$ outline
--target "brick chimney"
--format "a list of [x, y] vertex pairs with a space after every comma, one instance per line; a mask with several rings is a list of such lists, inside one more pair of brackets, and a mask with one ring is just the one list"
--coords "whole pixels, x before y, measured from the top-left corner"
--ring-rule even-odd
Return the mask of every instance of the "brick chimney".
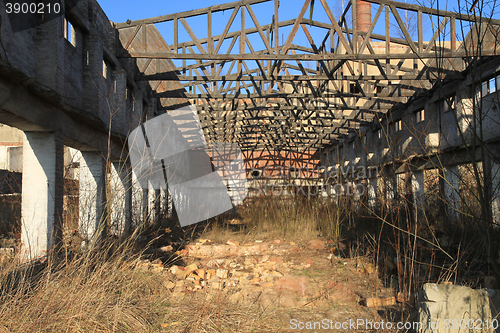
[[369, 30], [371, 23], [371, 3], [360, 0], [355, 0], [358, 2], [356, 3], [357, 7], [356, 9], [357, 11], [356, 17], [357, 21], [357, 30], [362, 32], [366, 32]]

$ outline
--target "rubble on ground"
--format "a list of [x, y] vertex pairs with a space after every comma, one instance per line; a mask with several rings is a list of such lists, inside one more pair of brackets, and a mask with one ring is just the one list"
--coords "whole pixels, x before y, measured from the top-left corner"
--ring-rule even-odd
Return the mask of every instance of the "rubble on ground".
[[359, 306], [363, 296], [373, 292], [373, 285], [378, 283], [377, 271], [366, 258], [342, 258], [334, 254], [321, 239], [312, 240], [302, 245], [291, 242], [285, 242], [279, 239], [271, 241], [258, 241], [246, 244], [231, 240], [223, 244], [212, 244], [211, 240], [201, 239], [196, 242], [175, 253], [184, 261], [184, 265], [177, 264], [166, 267], [157, 261], [151, 262], [145, 261], [138, 265], [138, 269], [160, 273], [164, 276], [164, 285], [171, 293], [173, 299], [181, 299], [188, 294], [204, 292], [208, 300], [218, 292], [226, 293], [230, 302], [234, 304], [249, 302], [258, 302], [264, 306], [273, 304], [285, 307], [314, 306], [328, 305], [330, 303]]

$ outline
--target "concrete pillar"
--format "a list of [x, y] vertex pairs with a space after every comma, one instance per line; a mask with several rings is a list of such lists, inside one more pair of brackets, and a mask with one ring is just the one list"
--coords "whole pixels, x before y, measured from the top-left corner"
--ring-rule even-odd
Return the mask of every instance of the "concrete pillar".
[[162, 189], [162, 197], [161, 210], [164, 217], [169, 217], [171, 211], [170, 206], [170, 194], [168, 188], [168, 186], [166, 189]]
[[376, 197], [377, 185], [377, 179], [375, 178], [368, 178], [366, 187], [367, 186], [366, 190], [367, 196], [367, 203], [368, 207], [372, 210], [376, 210], [376, 201], [377, 195]]
[[148, 189], [147, 192], [147, 208], [148, 224], [151, 224], [155, 222], [157, 216], [156, 215], [156, 191], [150, 184]]
[[159, 201], [158, 194], [159, 196], [159, 191], [154, 188], [151, 183], [148, 183], [148, 188], [143, 190], [143, 207], [145, 222], [146, 220], [149, 225], [155, 222], [158, 216], [157, 211], [157, 204]]
[[28, 260], [45, 256], [48, 252], [62, 237], [63, 189], [64, 145], [61, 133], [45, 132], [25, 132], [23, 142], [23, 166], [22, 189], [22, 219], [21, 242], [21, 254], [23, 259]]
[[408, 178], [406, 173], [400, 173], [395, 175], [395, 183], [396, 181], [395, 191], [398, 195], [398, 200], [401, 199], [401, 203], [403, 203], [403, 199], [405, 198], [408, 193], [407, 192], [407, 178]]
[[161, 216], [161, 191], [162, 190], [158, 189], [154, 191], [155, 195], [155, 199], [154, 203], [155, 217], [154, 221], [157, 222], [158, 222]]
[[126, 163], [113, 162], [111, 168], [110, 191], [109, 206], [111, 222], [111, 228], [110, 232], [115, 235], [122, 235], [122, 233], [130, 231], [131, 221], [131, 171]]
[[143, 218], [144, 212], [144, 191], [141, 186], [137, 178], [135, 173], [132, 173], [132, 227], [136, 227], [141, 224], [142, 224], [144, 217]]
[[167, 189], [167, 196], [166, 200], [167, 200], [168, 213], [168, 217], [172, 217], [173, 216], [174, 206], [172, 193], [170, 192], [168, 188]]
[[162, 188], [160, 189], [159, 200], [159, 212], [161, 217], [166, 217], [167, 215], [167, 211], [166, 202], [167, 204], [166, 197], [166, 192], [164, 188]]
[[149, 223], [150, 219], [150, 212], [148, 208], [148, 204], [150, 199], [149, 193], [149, 189], [148, 188], [144, 189], [143, 187], [142, 192], [142, 219], [141, 223]]
[[492, 162], [491, 172], [492, 178], [492, 220], [495, 226], [498, 227], [500, 226], [500, 164]]
[[105, 201], [105, 166], [103, 157], [100, 152], [86, 151], [81, 151], [80, 168], [79, 210], [80, 221], [79, 228], [85, 243], [90, 244], [99, 241], [105, 227], [104, 219]]
[[347, 183], [348, 189], [349, 190], [348, 195], [351, 195], [352, 199], [353, 207], [357, 212], [361, 206], [361, 199], [360, 201], [361, 196], [361, 192], [358, 192], [358, 185], [360, 188], [359, 187], [360, 191], [362, 186], [361, 181], [356, 179], [353, 179]]
[[[500, 165], [494, 161], [489, 154], [485, 154], [483, 162], [484, 182], [486, 187], [487, 195], [486, 199], [491, 201], [491, 206], [488, 217], [493, 225], [498, 227], [498, 223], [500, 222], [499, 207], [499, 203], [500, 199], [499, 196], [500, 192], [498, 187], [499, 185], [500, 175], [498, 174]], [[493, 147], [488, 147], [490, 152], [495, 150], [491, 148]]]
[[386, 172], [385, 187], [386, 195], [386, 199], [388, 204], [391, 204], [395, 198], [396, 192], [396, 175], [393, 173], [389, 171], [390, 172]]
[[451, 222], [459, 222], [459, 177], [458, 166], [452, 166], [446, 168], [444, 174], [444, 191], [445, 199], [447, 204], [446, 211], [449, 218]]
[[380, 176], [376, 178], [377, 183], [376, 192], [377, 190], [376, 196], [381, 204], [384, 204], [384, 202], [386, 199], [386, 188], [385, 181], [384, 177]]
[[424, 204], [424, 172], [420, 170], [411, 172], [411, 185], [413, 197], [414, 213], [415, 218], [418, 222], [419, 217], [423, 216], [423, 213], [425, 209]]

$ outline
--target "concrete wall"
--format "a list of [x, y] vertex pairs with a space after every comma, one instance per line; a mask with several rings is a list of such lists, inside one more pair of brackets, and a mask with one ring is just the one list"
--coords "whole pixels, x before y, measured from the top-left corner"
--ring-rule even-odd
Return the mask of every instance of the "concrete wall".
[[[394, 187], [398, 195], [412, 195], [416, 208], [414, 214], [421, 214], [424, 203], [425, 184], [428, 180], [423, 171], [428, 170], [440, 171], [443, 177], [441, 179], [442, 197], [448, 202], [446, 214], [450, 220], [457, 220], [461, 218], [459, 213], [461, 197], [459, 184], [465, 182], [458, 166], [478, 162], [482, 171], [482, 156], [486, 156], [491, 170], [489, 176], [485, 172], [484, 177], [490, 177], [494, 221], [498, 220], [499, 185], [498, 164], [500, 132], [497, 130], [500, 119], [500, 94], [497, 90], [481, 94], [477, 91], [487, 79], [496, 78], [500, 85], [500, 72], [496, 72], [500, 59], [492, 59], [480, 69], [481, 74], [470, 73], [464, 81], [445, 82], [443, 87], [426, 96], [414, 99], [406, 105], [406, 109], [389, 112], [381, 119], [350, 133], [342, 138], [337, 146], [325, 149], [321, 153], [321, 164], [327, 168], [352, 170], [374, 167], [379, 171], [379, 185], [378, 198], [398, 198], [390, 193]], [[370, 175], [358, 177], [359, 173], [351, 172], [340, 182], [344, 182], [357, 178], [370, 180]], [[335, 183], [339, 181], [339, 177], [330, 179], [326, 176], [325, 182]], [[385, 182], [384, 189], [380, 188], [381, 179]], [[424, 120], [421, 113], [417, 114], [424, 110]], [[486, 147], [482, 152], [480, 147]]]
[[[63, 129], [65, 136], [65, 143], [79, 149], [84, 145], [97, 149], [101, 149], [95, 135], [90, 135], [85, 127], [90, 125], [103, 136], [111, 126], [116, 137], [125, 137], [133, 124], [137, 127], [147, 103], [154, 104], [146, 98], [149, 87], [146, 82], [134, 82], [135, 60], [120, 61], [115, 57], [118, 42], [115, 30], [98, 4], [95, 0], [79, 0], [75, 6], [64, 15], [30, 29], [14, 32], [5, 12], [5, 3], [0, 4], [0, 13], [2, 21], [1, 35], [4, 48], [0, 52], [0, 60], [6, 63], [0, 76], [5, 80], [4, 87], [11, 86], [8, 81], [23, 82], [28, 91], [36, 91], [40, 101], [49, 102], [59, 107], [55, 108], [46, 105], [40, 110], [32, 105], [31, 112], [18, 110], [21, 103], [8, 103], [14, 96], [11, 88], [2, 93], [2, 100], [6, 102], [2, 108], [11, 114], [3, 118], [2, 123], [24, 130], [38, 126], [45, 130]], [[64, 29], [66, 20], [73, 26], [72, 41], [66, 39]], [[17, 93], [17, 99], [22, 98], [23, 93]], [[2, 134], [0, 129], [0, 143]], [[128, 100], [123, 100], [126, 95]]]
[[[22, 214], [22, 253], [26, 259], [44, 256], [59, 240], [63, 215], [63, 198], [70, 194], [72, 199], [64, 201], [75, 203], [73, 190], [64, 189], [65, 177], [75, 186], [79, 186], [80, 198], [92, 200], [91, 209], [80, 211], [79, 226], [86, 225], [84, 235], [87, 241], [91, 241], [109, 213], [117, 226], [116, 232], [120, 232], [130, 225], [131, 189], [128, 178], [105, 167], [104, 159], [109, 157], [116, 165], [128, 166], [125, 140], [130, 131], [148, 117], [157, 114], [155, 108], [159, 106], [149, 98], [151, 89], [147, 82], [135, 81], [134, 75], [138, 71], [135, 59], [117, 60], [116, 53], [121, 45], [116, 31], [96, 0], [62, 1], [64, 15], [45, 22], [32, 22], [34, 27], [20, 31], [15, 30], [6, 13], [4, 2], [0, 3], [0, 37], [2, 41], [0, 52], [0, 169], [23, 171]], [[108, 178], [114, 181], [112, 190], [122, 194], [114, 209], [108, 211], [106, 193], [106, 182]], [[103, 160], [101, 174], [96, 176], [97, 167], [92, 164], [92, 172], [86, 172], [89, 162]], [[80, 205], [86, 200], [80, 200]]]

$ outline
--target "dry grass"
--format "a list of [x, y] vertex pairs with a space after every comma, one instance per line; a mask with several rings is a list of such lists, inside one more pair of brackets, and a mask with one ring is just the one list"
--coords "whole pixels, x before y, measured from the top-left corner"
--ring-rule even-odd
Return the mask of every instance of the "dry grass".
[[[270, 239], [273, 238], [282, 238], [288, 240], [306, 240], [316, 238], [320, 235], [323, 237], [337, 241], [340, 240], [342, 229], [346, 224], [346, 218], [336, 202], [327, 201], [326, 203], [321, 199], [314, 199], [308, 200], [299, 196], [291, 197], [267, 196], [248, 198], [245, 202], [239, 209], [240, 218], [245, 223], [245, 232], [241, 234], [253, 238], [258, 237]], [[216, 238], [227, 237], [229, 232], [226, 228], [220, 228], [213, 229], [209, 235]]]
[[273, 307], [264, 307], [257, 303], [232, 304], [229, 299], [230, 294], [215, 290], [208, 293], [199, 293], [186, 296], [181, 300], [174, 300], [170, 303], [169, 312], [163, 317], [163, 324], [159, 325], [167, 332], [232, 332], [236, 333], [243, 332], [267, 332], [272, 333], [286, 331], [279, 326], [284, 326], [290, 318], [284, 318], [284, 313]]
[[148, 269], [141, 257], [141, 253], [136, 253], [130, 243], [116, 249], [111, 245], [98, 251], [90, 251], [81, 254], [76, 258], [66, 260], [53, 258], [42, 263], [22, 265], [11, 262], [8, 266], [4, 266], [0, 274], [0, 332], [46, 333], [53, 332], [83, 332], [219, 332], [280, 332], [279, 327], [283, 321], [274, 310], [255, 304], [234, 305], [228, 300], [229, 294], [220, 292], [190, 294], [179, 297], [172, 294], [164, 285], [167, 280], [168, 274]]
[[113, 251], [112, 255], [108, 255], [110, 248], [85, 253], [73, 260], [49, 260], [42, 264], [33, 264], [25, 266], [12, 266], [3, 270], [0, 278], [2, 287], [0, 310], [0, 332], [151, 332], [151, 324], [159, 315], [157, 305], [151, 296], [161, 293], [157, 278], [133, 269], [140, 256], [130, 254], [132, 248], [125, 246]]

